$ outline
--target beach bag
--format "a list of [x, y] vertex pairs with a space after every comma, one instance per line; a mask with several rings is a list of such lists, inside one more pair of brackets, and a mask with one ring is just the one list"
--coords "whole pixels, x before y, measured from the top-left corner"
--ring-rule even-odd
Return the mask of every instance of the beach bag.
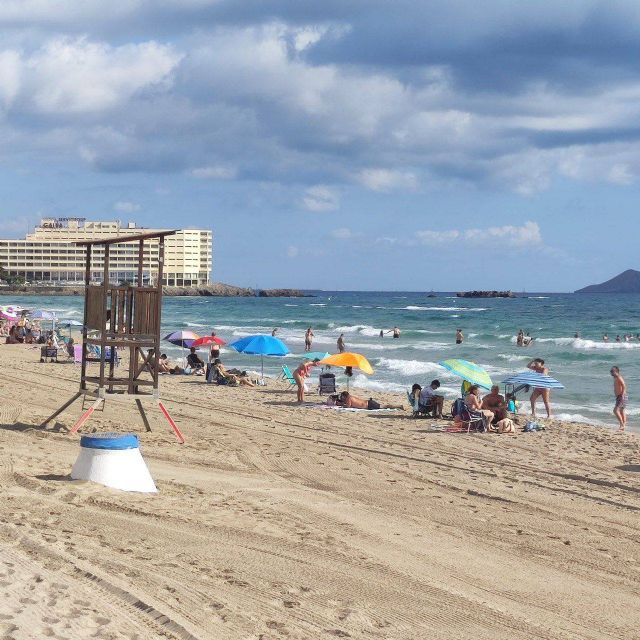
[[451, 414], [453, 418], [460, 415], [465, 408], [464, 400], [462, 398], [458, 398], [453, 402], [451, 410]]
[[524, 432], [534, 432], [544, 430], [544, 427], [539, 423], [535, 421], [527, 421], [523, 429]]

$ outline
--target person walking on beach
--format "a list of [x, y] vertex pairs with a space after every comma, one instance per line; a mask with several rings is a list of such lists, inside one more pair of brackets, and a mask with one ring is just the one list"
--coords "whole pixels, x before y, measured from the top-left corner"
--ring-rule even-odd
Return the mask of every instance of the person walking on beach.
[[[544, 388], [534, 388], [530, 398], [532, 417], [536, 417], [536, 400], [541, 397], [543, 401], [547, 414], [547, 418], [551, 418], [550, 399], [550, 389]], [[549, 375], [549, 370], [545, 365], [544, 359], [536, 358], [528, 363], [526, 367], [537, 373], [544, 375]]]
[[456, 338], [455, 340], [458, 345], [463, 343], [464, 339], [464, 336], [462, 330], [458, 328], [456, 331]]
[[310, 327], [306, 330], [305, 335], [305, 351], [309, 352], [310, 350], [311, 352], [312, 341], [314, 334], [312, 330], [312, 327]]
[[337, 347], [340, 353], [343, 353], [345, 350], [344, 335], [343, 333], [338, 337], [337, 342]]
[[626, 425], [626, 407], [628, 403], [627, 389], [625, 381], [621, 374], [619, 369], [617, 366], [613, 366], [610, 371], [611, 376], [614, 378], [614, 385], [615, 405], [613, 411], [619, 423], [619, 430], [624, 432]]
[[293, 373], [293, 377], [296, 382], [297, 388], [297, 402], [300, 404], [304, 402], [305, 378], [309, 376], [310, 371], [312, 367], [317, 366], [319, 359], [316, 359], [312, 362], [303, 362], [297, 367]]

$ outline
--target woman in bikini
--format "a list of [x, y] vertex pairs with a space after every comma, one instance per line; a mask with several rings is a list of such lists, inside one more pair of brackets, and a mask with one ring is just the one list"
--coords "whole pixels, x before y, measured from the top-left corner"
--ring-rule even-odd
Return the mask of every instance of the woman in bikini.
[[[550, 389], [544, 388], [534, 388], [530, 398], [532, 413], [532, 417], [536, 417], [536, 400], [541, 397], [543, 401], [547, 414], [547, 418], [551, 418], [550, 399]], [[540, 358], [537, 358], [528, 363], [527, 368], [528, 368], [537, 373], [544, 375], [549, 375], [549, 370], [545, 365], [544, 360]]]
[[303, 362], [297, 367], [293, 373], [293, 378], [295, 379], [297, 387], [297, 402], [300, 403], [304, 402], [304, 390], [305, 378], [308, 377], [311, 369], [318, 364], [319, 360], [317, 358], [312, 362]]

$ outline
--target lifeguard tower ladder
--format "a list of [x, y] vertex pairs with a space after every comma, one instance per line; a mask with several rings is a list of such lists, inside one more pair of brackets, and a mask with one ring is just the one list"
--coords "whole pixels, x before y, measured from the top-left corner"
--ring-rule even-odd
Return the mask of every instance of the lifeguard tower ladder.
[[[95, 410], [104, 405], [106, 399], [126, 396], [134, 399], [147, 431], [151, 430], [142, 401], [154, 401], [171, 426], [180, 443], [184, 443], [184, 438], [159, 397], [158, 359], [160, 350], [160, 335], [162, 300], [162, 282], [164, 258], [164, 240], [166, 236], [174, 234], [174, 230], [94, 240], [80, 241], [75, 245], [86, 247], [85, 266], [85, 292], [80, 390], [42, 423], [43, 427], [79, 399], [89, 398], [94, 401], [82, 414], [69, 432], [74, 434], [87, 422]], [[137, 285], [112, 285], [109, 281], [110, 250], [112, 245], [138, 242]], [[150, 272], [148, 284], [144, 283], [145, 241], [158, 240], [157, 275], [153, 286]], [[91, 262], [93, 252], [99, 258], [99, 247], [103, 253], [103, 280], [101, 284], [91, 284]], [[128, 375], [124, 376], [116, 374], [117, 350], [128, 352]], [[97, 376], [95, 369], [90, 375], [89, 366], [98, 367]], [[147, 259], [151, 262], [150, 242]]]

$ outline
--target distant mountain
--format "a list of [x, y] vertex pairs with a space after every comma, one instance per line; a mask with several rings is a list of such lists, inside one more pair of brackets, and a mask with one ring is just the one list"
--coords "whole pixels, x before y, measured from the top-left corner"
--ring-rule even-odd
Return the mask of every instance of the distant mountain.
[[574, 293], [640, 293], [640, 271], [629, 269], [609, 280], [600, 284], [591, 285], [578, 290]]

